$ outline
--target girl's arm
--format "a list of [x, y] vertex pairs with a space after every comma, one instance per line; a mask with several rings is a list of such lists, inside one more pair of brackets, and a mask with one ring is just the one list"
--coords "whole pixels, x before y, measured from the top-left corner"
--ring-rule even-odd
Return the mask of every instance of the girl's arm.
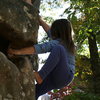
[[39, 21], [40, 25], [42, 26], [46, 33], [50, 30], [50, 26], [45, 22], [41, 19], [41, 18], [40, 16]]
[[35, 47], [33, 45], [32, 47], [28, 47], [16, 50], [17, 49], [11, 49], [13, 48], [8, 49], [8, 54], [11, 55], [24, 55], [29, 54], [27, 55], [36, 53]]
[[24, 55], [37, 54], [43, 54], [41, 53], [51, 52], [52, 48], [56, 46], [55, 45], [59, 44], [59, 41], [57, 40], [51, 40], [51, 41], [40, 44], [36, 44], [30, 47], [23, 48], [19, 49], [16, 50], [16, 49], [9, 48], [8, 50], [8, 54], [9, 56], [12, 55]]

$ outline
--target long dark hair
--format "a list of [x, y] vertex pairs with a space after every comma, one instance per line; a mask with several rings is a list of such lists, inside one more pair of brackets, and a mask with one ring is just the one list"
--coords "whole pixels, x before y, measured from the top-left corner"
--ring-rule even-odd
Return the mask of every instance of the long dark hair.
[[52, 23], [51, 30], [51, 34], [53, 39], [61, 39], [61, 43], [66, 47], [67, 47], [68, 51], [72, 53], [73, 55], [75, 52], [75, 48], [74, 43], [72, 39], [72, 27], [70, 21], [69, 21], [66, 19], [59, 19], [57, 20]]

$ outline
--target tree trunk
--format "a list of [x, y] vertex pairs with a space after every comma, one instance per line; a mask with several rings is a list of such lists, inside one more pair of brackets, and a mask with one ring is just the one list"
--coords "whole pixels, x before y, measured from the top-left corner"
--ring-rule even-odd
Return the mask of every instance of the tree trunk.
[[88, 38], [89, 47], [90, 53], [91, 67], [93, 74], [93, 88], [95, 93], [100, 95], [100, 61], [99, 57], [98, 50], [96, 42], [96, 35], [95, 34], [91, 32], [90, 34], [89, 32], [90, 36]]
[[37, 71], [38, 64], [36, 55], [30, 55], [14, 56], [11, 58], [8, 56], [7, 51], [8, 47], [10, 47], [16, 49], [31, 46], [37, 43], [38, 31], [39, 26], [38, 19], [38, 13], [40, 2], [40, 0], [32, 0], [33, 5], [30, 5], [22, 0], [0, 0], [0, 100], [35, 100], [35, 87], [34, 78], [33, 69], [36, 69]]

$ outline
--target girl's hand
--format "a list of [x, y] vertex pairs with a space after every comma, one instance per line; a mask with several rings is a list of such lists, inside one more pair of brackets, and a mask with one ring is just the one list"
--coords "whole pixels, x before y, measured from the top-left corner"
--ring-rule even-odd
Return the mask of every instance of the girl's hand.
[[8, 50], [8, 55], [30, 55], [35, 53], [36, 52], [34, 46], [29, 47], [23, 48], [22, 48], [18, 50], [10, 48]]
[[42, 19], [40, 15], [39, 18], [39, 25], [42, 26], [46, 33], [47, 32], [49, 31], [51, 27], [43, 20]]

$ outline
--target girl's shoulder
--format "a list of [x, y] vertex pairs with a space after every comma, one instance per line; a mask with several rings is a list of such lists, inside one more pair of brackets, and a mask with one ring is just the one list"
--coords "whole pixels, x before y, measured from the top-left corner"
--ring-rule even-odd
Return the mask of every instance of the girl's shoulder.
[[49, 42], [55, 44], [60, 44], [60, 40], [58, 39], [54, 40], [50, 40]]
[[44, 44], [47, 44], [47, 47], [52, 49], [54, 47], [59, 45], [60, 43], [60, 41], [58, 40], [51, 40], [48, 42]]

